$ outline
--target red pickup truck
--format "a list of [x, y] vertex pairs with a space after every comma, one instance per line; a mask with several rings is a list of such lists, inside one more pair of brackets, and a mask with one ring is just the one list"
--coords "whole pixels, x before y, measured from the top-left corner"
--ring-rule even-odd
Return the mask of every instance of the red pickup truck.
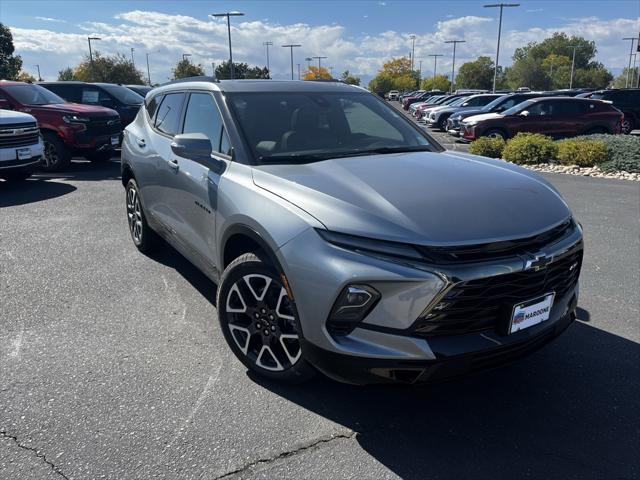
[[111, 157], [115, 148], [119, 146], [121, 127], [119, 114], [112, 109], [66, 102], [54, 93], [40, 86], [28, 83], [11, 81], [0, 81], [0, 109], [19, 111], [31, 114], [36, 118], [44, 141], [44, 151], [42, 168], [50, 171], [63, 169], [70, 163], [72, 155], [81, 155], [92, 161], [106, 160]]

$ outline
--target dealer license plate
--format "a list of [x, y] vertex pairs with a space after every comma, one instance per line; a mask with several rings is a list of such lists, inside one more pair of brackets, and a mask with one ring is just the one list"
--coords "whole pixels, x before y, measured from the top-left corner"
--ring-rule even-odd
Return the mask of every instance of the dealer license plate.
[[556, 293], [550, 293], [543, 296], [514, 306], [511, 318], [509, 332], [510, 334], [530, 327], [548, 320], [550, 315], [554, 299]]
[[20, 160], [30, 159], [31, 157], [31, 149], [29, 148], [20, 148], [16, 150], [17, 154], [17, 159]]

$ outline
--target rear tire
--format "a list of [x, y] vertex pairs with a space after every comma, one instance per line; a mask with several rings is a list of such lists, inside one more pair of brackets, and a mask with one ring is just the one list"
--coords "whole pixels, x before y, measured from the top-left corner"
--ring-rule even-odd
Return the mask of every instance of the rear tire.
[[55, 133], [49, 132], [43, 133], [44, 145], [44, 149], [42, 159], [42, 170], [47, 171], [59, 171], [69, 166], [71, 159], [71, 153], [64, 143]]
[[148, 254], [154, 251], [158, 246], [160, 239], [156, 232], [149, 227], [139, 194], [138, 186], [134, 179], [130, 179], [127, 184], [125, 189], [125, 193], [127, 216], [130, 234], [134, 244], [141, 253]]
[[621, 133], [627, 135], [631, 133], [635, 128], [635, 126], [633, 120], [627, 117], [626, 116], [622, 124]]
[[301, 328], [295, 304], [290, 298], [283, 284], [280, 272], [266, 260], [253, 253], [247, 253], [242, 255], [229, 264], [222, 274], [218, 287], [216, 303], [219, 322], [228, 345], [239, 360], [249, 369], [262, 377], [285, 383], [302, 383], [315, 375], [315, 369], [305, 360], [301, 345]]
[[506, 141], [508, 139], [508, 135], [504, 131], [500, 129], [494, 128], [495, 129], [490, 129], [484, 132], [481, 136], [493, 138], [495, 138], [499, 137]]

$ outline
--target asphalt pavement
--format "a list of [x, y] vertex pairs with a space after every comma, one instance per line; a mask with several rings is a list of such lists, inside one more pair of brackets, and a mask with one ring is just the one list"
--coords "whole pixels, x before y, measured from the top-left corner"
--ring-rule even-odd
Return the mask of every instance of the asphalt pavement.
[[168, 246], [152, 259], [137, 252], [130, 239], [125, 218], [124, 192], [119, 180], [119, 164], [115, 161], [100, 165], [78, 162], [63, 176], [39, 176], [16, 188], [0, 183], [0, 479], [296, 478], [325, 479], [351, 478], [480, 479], [541, 478], [545, 479], [640, 478], [640, 417], [638, 413], [640, 394], [640, 183], [563, 175], [545, 176], [564, 194], [585, 230], [586, 252], [581, 282], [580, 319], [553, 343], [515, 365], [447, 383], [421, 387], [357, 387], [339, 384], [322, 377], [300, 387], [281, 386], [252, 377], [228, 349], [216, 321], [215, 286]]

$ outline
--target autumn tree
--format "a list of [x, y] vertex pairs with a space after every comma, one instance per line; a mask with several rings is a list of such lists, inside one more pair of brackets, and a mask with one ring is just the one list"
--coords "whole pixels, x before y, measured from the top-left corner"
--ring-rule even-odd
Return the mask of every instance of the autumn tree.
[[449, 91], [451, 87], [451, 83], [447, 76], [442, 74], [440, 74], [433, 77], [433, 76], [422, 79], [421, 88], [424, 90], [437, 90], [445, 92]]
[[315, 66], [309, 66], [308, 69], [303, 72], [301, 78], [304, 80], [316, 80], [320, 79], [325, 80], [330, 80], [332, 77], [330, 71], [325, 67], [321, 67], [319, 68]]
[[411, 70], [411, 61], [406, 57], [393, 58], [384, 63], [378, 74], [369, 82], [369, 89], [374, 92], [380, 93], [384, 93], [391, 89], [402, 90], [410, 90], [415, 89], [418, 84], [418, 78], [419, 72]]
[[15, 80], [25, 82], [29, 82], [33, 83], [36, 82], [36, 78], [32, 75], [27, 72], [23, 71], [22, 71], [16, 76]]
[[68, 67], [60, 71], [58, 75], [58, 80], [75, 80], [89, 82], [100, 82], [130, 84], [144, 84], [143, 75], [141, 71], [137, 70], [131, 60], [122, 54], [118, 54], [106, 56], [97, 51], [93, 53], [93, 62], [87, 54], [75, 68]]
[[17, 78], [20, 73], [22, 66], [22, 58], [18, 55], [14, 55], [15, 48], [14, 47], [12, 34], [9, 28], [0, 22], [0, 79], [12, 80]]
[[174, 80], [191, 77], [200, 76], [204, 76], [204, 70], [201, 64], [197, 64], [192, 63], [190, 59], [184, 56], [182, 59], [178, 61], [176, 65], [172, 70], [173, 77], [171, 78]]

